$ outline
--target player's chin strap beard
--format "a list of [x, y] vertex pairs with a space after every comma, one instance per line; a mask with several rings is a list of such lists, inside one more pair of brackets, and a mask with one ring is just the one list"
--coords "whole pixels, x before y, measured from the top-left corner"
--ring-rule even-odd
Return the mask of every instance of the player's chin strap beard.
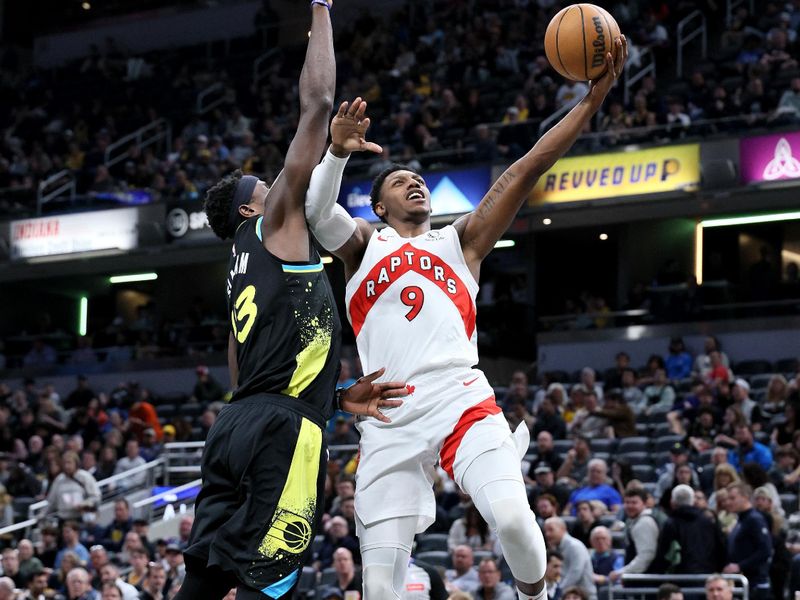
[[245, 175], [240, 180], [237, 186], [229, 212], [229, 224], [235, 230], [239, 223], [240, 218], [239, 207], [244, 204], [249, 204], [256, 186], [259, 180], [257, 177], [250, 175]]

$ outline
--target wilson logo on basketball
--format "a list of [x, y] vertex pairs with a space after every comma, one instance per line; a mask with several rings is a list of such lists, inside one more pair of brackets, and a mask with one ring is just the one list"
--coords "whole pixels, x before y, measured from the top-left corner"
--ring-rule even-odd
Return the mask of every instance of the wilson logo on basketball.
[[592, 67], [594, 68], [602, 66], [605, 62], [606, 44], [606, 38], [600, 16], [594, 16], [592, 19], [597, 35], [596, 39], [592, 43], [593, 48]]

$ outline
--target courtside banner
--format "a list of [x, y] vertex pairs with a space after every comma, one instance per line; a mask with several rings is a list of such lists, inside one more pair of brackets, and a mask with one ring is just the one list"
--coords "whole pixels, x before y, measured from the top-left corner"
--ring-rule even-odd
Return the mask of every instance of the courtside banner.
[[22, 259], [112, 249], [129, 250], [137, 247], [139, 215], [138, 208], [121, 209], [52, 216], [14, 221], [10, 223], [9, 239], [10, 259]]
[[767, 181], [771, 181], [800, 178], [800, 131], [741, 139], [740, 144], [740, 165], [741, 181], [746, 184]]
[[[491, 168], [487, 166], [470, 169], [422, 174], [431, 193], [432, 216], [463, 214], [474, 210], [488, 190], [491, 182]], [[372, 210], [369, 195], [372, 183], [372, 179], [343, 183], [338, 200], [352, 217], [361, 217], [368, 221], [377, 222], [379, 220]]]
[[538, 182], [529, 199], [529, 205], [569, 202], [601, 198], [650, 194], [680, 190], [692, 190], [697, 188], [700, 182], [700, 148], [698, 144], [654, 148], [643, 150], [574, 157], [559, 160]]

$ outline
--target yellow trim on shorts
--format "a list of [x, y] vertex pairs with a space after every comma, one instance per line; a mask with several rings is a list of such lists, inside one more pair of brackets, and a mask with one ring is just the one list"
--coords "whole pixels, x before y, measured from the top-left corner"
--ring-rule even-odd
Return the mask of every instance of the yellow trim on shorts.
[[318, 425], [303, 417], [286, 482], [280, 497], [269, 529], [259, 545], [258, 552], [265, 557], [281, 561], [287, 555], [301, 554], [307, 549], [312, 539], [312, 533], [317, 501], [317, 487], [322, 439], [322, 432]]

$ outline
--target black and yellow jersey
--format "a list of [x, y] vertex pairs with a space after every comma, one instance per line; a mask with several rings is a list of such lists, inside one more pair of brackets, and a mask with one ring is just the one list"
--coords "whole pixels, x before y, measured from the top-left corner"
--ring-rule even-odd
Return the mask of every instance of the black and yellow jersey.
[[335, 386], [340, 363], [341, 325], [332, 291], [320, 258], [309, 240], [311, 262], [283, 262], [263, 246], [261, 230], [262, 217], [247, 219], [238, 228], [234, 238], [227, 282], [228, 309], [230, 313], [239, 371], [238, 387], [233, 396], [235, 400], [259, 393], [282, 394], [307, 403], [326, 419], [331, 416]]

